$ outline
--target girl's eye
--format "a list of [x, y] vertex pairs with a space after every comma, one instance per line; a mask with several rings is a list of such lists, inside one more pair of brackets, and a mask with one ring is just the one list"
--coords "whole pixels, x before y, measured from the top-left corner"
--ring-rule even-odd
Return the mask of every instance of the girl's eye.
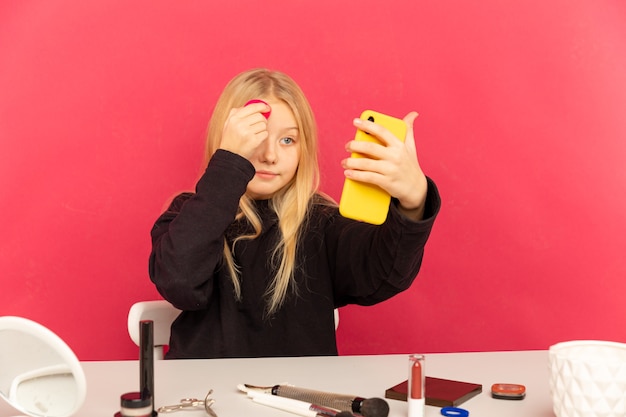
[[287, 145], [289, 145], [293, 143], [294, 141], [294, 139], [290, 137], [285, 137], [281, 139], [280, 138], [280, 143]]

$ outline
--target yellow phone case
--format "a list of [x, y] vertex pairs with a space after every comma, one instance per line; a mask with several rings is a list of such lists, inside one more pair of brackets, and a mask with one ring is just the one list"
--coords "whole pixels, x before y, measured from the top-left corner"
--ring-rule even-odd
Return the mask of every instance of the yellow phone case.
[[[377, 225], [382, 224], [385, 220], [388, 213], [391, 197], [386, 191], [375, 185], [356, 181], [346, 178], [344, 184], [340, 200], [339, 209], [341, 215], [345, 217]], [[403, 120], [370, 110], [366, 110], [361, 114], [360, 118], [364, 120], [370, 120], [386, 128], [403, 142], [406, 135], [406, 125]], [[376, 137], [361, 130], [357, 130], [355, 140], [367, 141], [377, 143], [381, 143]], [[359, 154], [353, 153], [351, 157], [363, 157]]]

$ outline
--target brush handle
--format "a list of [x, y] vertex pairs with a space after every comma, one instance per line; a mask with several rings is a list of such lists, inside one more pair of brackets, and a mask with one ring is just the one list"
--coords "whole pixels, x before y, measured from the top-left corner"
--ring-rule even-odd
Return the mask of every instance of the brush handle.
[[294, 414], [305, 417], [317, 417], [317, 412], [310, 410], [310, 404], [293, 399], [266, 394], [256, 394], [252, 396], [252, 400], [257, 403], [278, 409]]
[[360, 412], [360, 403], [364, 399], [349, 395], [331, 393], [285, 385], [277, 385], [272, 388], [272, 394], [279, 396], [298, 400], [331, 408], [342, 411], [356, 412]]
[[140, 392], [142, 400], [150, 398], [153, 406], [154, 404], [154, 363], [153, 322], [152, 320], [142, 320], [140, 323], [140, 355], [139, 359], [140, 375]]

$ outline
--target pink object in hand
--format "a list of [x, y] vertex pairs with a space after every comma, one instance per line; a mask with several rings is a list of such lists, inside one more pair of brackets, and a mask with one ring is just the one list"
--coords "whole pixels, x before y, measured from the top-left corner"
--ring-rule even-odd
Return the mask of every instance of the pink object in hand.
[[[250, 104], [257, 103], [263, 103], [270, 107], [265, 101], [258, 99], [252, 99], [247, 102], [244, 107]], [[263, 116], [267, 119], [269, 119], [271, 112], [271, 110], [270, 110], [266, 112], [262, 112]]]

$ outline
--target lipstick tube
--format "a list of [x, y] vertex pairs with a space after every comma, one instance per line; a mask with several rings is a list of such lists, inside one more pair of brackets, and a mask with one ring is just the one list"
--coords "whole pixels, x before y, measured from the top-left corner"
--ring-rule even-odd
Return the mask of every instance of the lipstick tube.
[[408, 394], [407, 398], [408, 406], [408, 417], [423, 417], [425, 413], [425, 359], [424, 355], [418, 354], [410, 354], [409, 359], [408, 386]]

